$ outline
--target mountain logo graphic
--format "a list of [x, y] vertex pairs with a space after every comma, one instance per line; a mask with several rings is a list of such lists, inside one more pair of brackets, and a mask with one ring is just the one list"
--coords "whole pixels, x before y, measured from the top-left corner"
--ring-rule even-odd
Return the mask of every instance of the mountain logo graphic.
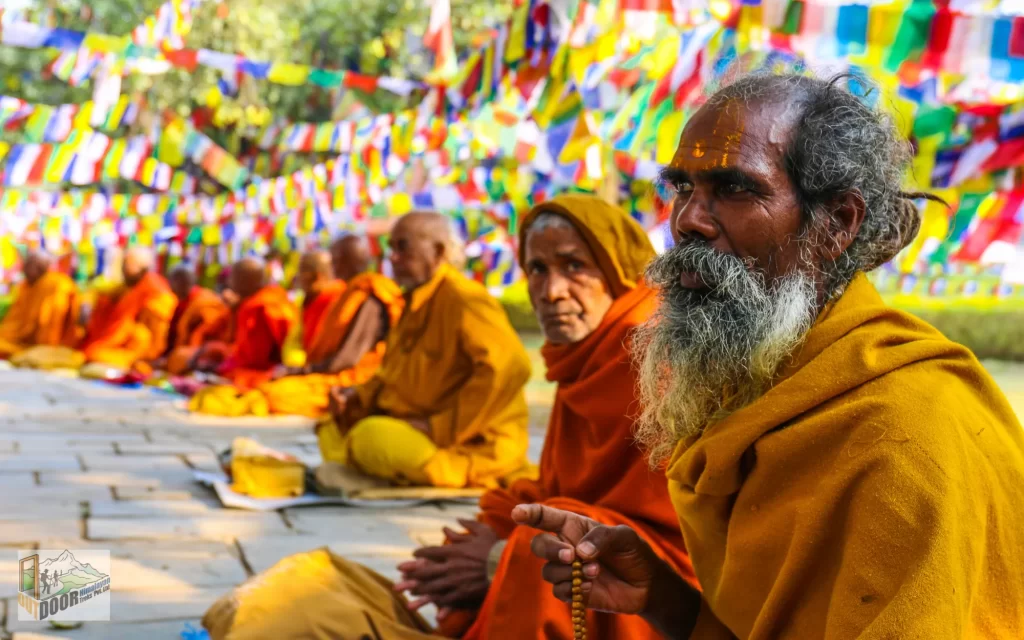
[[[19, 604], [35, 619], [40, 620], [60, 616], [64, 619], [73, 619], [66, 616], [72, 609], [109, 591], [110, 576], [87, 562], [79, 561], [71, 550], [65, 549], [61, 551], [41, 551], [24, 555], [19, 559]], [[80, 556], [99, 562], [99, 566], [109, 571], [109, 552], [99, 552], [88, 550], [78, 550]]]

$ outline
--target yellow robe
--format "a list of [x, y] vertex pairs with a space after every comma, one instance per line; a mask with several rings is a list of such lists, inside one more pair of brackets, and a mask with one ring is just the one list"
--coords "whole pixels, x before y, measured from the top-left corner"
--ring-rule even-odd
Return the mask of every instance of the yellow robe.
[[[421, 457], [413, 454], [396, 457], [397, 469], [381, 470], [379, 457], [367, 466], [360, 452], [388, 453], [396, 443], [383, 434], [394, 434], [394, 426], [372, 418], [355, 424], [347, 440], [347, 462], [376, 475], [445, 487], [494, 487], [504, 477], [522, 468], [526, 462], [528, 412], [524, 390], [530, 374], [529, 358], [499, 303], [481, 286], [444, 264], [429, 282], [414, 290], [401, 320], [390, 332], [382, 367], [373, 379], [356, 387], [363, 416], [386, 416], [399, 419], [428, 418], [434, 447], [425, 464], [417, 468], [401, 468], [401, 461], [417, 460]], [[336, 437], [336, 426], [331, 423], [321, 428], [322, 438]]]
[[0, 325], [0, 357], [8, 357], [34, 346], [74, 346], [77, 337], [78, 303], [76, 286], [69, 276], [50, 270], [33, 284], [24, 283], [19, 286], [14, 301]]
[[866, 277], [858, 275], [845, 294], [823, 313], [775, 387], [757, 401], [709, 428], [701, 437], [681, 443], [668, 467], [671, 493], [704, 598], [693, 638], [863, 638], [959, 638], [1024, 639], [1024, 432], [1002, 393], [970, 352], [915, 317], [886, 307]]

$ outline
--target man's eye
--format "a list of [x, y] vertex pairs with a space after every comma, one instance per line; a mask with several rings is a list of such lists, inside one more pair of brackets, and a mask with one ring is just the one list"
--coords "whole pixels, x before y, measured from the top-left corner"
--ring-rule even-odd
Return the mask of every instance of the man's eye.
[[580, 262], [576, 261], [572, 261], [567, 264], [567, 269], [570, 273], [574, 273], [582, 270], [584, 265]]
[[738, 194], [747, 191], [747, 188], [743, 184], [736, 182], [729, 182], [722, 185], [722, 192], [730, 194]]
[[688, 182], [678, 182], [673, 187], [674, 191], [678, 194], [687, 194], [692, 192], [694, 187], [692, 183]]

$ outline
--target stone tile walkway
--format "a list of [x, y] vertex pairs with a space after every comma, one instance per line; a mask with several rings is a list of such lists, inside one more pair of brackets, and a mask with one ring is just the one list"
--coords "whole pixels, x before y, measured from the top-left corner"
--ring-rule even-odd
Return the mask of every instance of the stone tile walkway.
[[[314, 462], [319, 457], [308, 420], [230, 420], [193, 416], [184, 412], [182, 400], [148, 389], [130, 390], [34, 372], [0, 370], [0, 639], [71, 638], [75, 640], [176, 639], [187, 621], [198, 627], [198, 619], [214, 599], [253, 573], [264, 570], [286, 555], [326, 545], [393, 578], [396, 565], [418, 545], [440, 542], [441, 527], [473, 513], [470, 507], [430, 506], [397, 510], [369, 510], [340, 508], [290, 509], [276, 514], [223, 510], [208, 490], [192, 482], [192, 469], [214, 466], [216, 453], [242, 434]], [[18, 548], [93, 548], [110, 550], [112, 558], [112, 623], [88, 623], [74, 631], [54, 631], [44, 623], [19, 623], [15, 597]], [[531, 410], [531, 458], [538, 459], [553, 388], [542, 380], [543, 366], [531, 340], [536, 375], [528, 390]], [[1021, 413], [1024, 408], [1024, 366], [998, 363], [989, 366]]]

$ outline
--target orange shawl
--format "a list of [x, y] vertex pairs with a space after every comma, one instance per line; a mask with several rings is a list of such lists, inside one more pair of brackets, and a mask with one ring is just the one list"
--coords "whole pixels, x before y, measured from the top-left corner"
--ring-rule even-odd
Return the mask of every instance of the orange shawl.
[[[349, 326], [365, 302], [374, 297], [387, 308], [389, 328], [397, 324], [404, 306], [404, 299], [398, 286], [387, 277], [374, 273], [364, 273], [350, 280], [345, 291], [324, 314], [317, 331], [307, 349], [307, 362], [313, 364], [333, 358], [342, 347], [349, 332]], [[261, 385], [260, 390], [267, 398], [269, 409], [272, 413], [300, 415], [316, 418], [324, 414], [328, 405], [327, 398], [330, 388], [337, 386], [352, 386], [368, 381], [378, 369], [383, 358], [386, 341], [381, 341], [370, 351], [364, 354], [356, 366], [334, 374], [313, 374], [287, 377]]]
[[187, 299], [179, 304], [181, 312], [175, 324], [175, 347], [198, 347], [208, 341], [224, 339], [230, 328], [230, 310], [218, 294], [210, 290], [197, 286], [192, 288]]
[[346, 285], [344, 281], [337, 280], [326, 283], [311, 299], [304, 301], [302, 313], [302, 345], [307, 354], [307, 362], [311, 361], [308, 356], [314, 337], [319, 331], [321, 323], [325, 319], [325, 314], [346, 290]]
[[101, 296], [88, 322], [83, 350], [88, 361], [100, 362], [125, 369], [129, 368], [139, 360], [155, 359], [165, 352], [171, 322], [178, 301], [163, 277], [155, 273], [148, 273], [137, 284], [115, 296]]
[[[481, 498], [481, 520], [509, 541], [481, 612], [465, 638], [511, 637], [518, 638], [573, 638], [573, 630], [567, 605], [555, 598], [541, 576], [542, 562], [530, 553], [530, 544], [537, 531], [514, 525], [509, 514], [518, 503], [537, 502], [582, 514], [609, 525], [627, 525], [637, 530], [652, 547], [682, 575], [695, 582], [663, 475], [650, 470], [643, 452], [633, 443], [631, 415], [635, 412], [635, 374], [625, 347], [631, 330], [649, 317], [657, 302], [654, 293], [643, 285], [617, 299], [596, 331], [580, 343], [563, 346], [545, 345], [542, 352], [548, 368], [547, 379], [559, 383], [540, 464], [540, 480], [519, 480], [508, 490], [491, 490]], [[657, 638], [655, 631], [639, 617], [588, 612], [588, 627], [593, 638]]]
[[231, 355], [218, 372], [230, 379], [238, 387], [246, 390], [254, 387], [268, 379], [274, 366], [281, 364], [281, 349], [290, 331], [298, 319], [296, 310], [284, 289], [276, 285], [268, 285], [241, 303], [235, 313], [234, 338]]

